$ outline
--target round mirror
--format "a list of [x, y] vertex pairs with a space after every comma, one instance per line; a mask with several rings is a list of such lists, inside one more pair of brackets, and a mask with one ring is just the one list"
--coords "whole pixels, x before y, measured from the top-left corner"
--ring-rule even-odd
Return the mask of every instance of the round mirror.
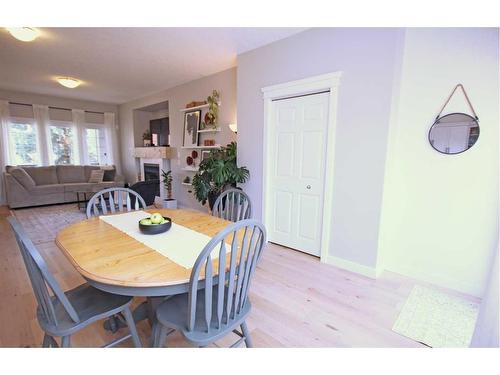
[[451, 113], [438, 118], [432, 126], [429, 132], [429, 141], [433, 148], [438, 151], [445, 154], [458, 154], [467, 150], [475, 144], [479, 136], [479, 125], [477, 119], [467, 114], [461, 113]]

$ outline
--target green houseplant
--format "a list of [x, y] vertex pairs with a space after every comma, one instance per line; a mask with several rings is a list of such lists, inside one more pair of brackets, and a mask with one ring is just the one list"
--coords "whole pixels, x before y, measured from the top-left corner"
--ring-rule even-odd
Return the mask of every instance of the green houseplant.
[[216, 126], [218, 119], [219, 100], [220, 96], [217, 90], [213, 90], [212, 95], [207, 97], [208, 109], [208, 110], [205, 116], [204, 121], [207, 126], [214, 127]]
[[217, 198], [222, 192], [228, 188], [235, 187], [237, 183], [243, 183], [247, 181], [250, 175], [249, 170], [245, 167], [238, 167], [236, 158], [237, 154], [237, 146], [236, 142], [232, 142], [225, 147], [211, 151], [208, 157], [201, 161], [198, 171], [192, 179], [194, 194], [197, 200], [204, 204], [208, 201], [211, 210]]
[[166, 172], [162, 170], [163, 183], [167, 192], [167, 198], [163, 200], [163, 208], [177, 208], [177, 200], [172, 198], [172, 180], [173, 182], [172, 174], [170, 170]]
[[151, 134], [149, 129], [147, 129], [143, 134], [142, 136], [143, 140], [143, 145], [146, 146], [151, 146]]

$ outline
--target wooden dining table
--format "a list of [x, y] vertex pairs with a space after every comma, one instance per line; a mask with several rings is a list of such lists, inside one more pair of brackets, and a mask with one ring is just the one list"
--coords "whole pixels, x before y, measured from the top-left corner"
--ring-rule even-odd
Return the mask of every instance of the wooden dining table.
[[[136, 321], [149, 318], [152, 323], [155, 307], [165, 297], [187, 292], [191, 270], [176, 263], [97, 217], [95, 217], [67, 226], [56, 235], [56, 244], [77, 270], [89, 284], [101, 290], [120, 295], [149, 297], [147, 301], [134, 311], [134, 317]], [[184, 209], [160, 209], [155, 208], [144, 210], [149, 213], [158, 212], [164, 216], [171, 218], [173, 222], [210, 237], [214, 236], [232, 222], [197, 211]]]

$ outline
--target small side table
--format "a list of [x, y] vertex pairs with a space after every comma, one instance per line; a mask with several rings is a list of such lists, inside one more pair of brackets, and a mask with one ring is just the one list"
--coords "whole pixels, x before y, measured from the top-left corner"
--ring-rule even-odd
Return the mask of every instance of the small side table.
[[84, 211], [87, 207], [87, 204], [90, 199], [94, 194], [93, 192], [85, 191], [78, 191], [76, 192], [77, 198], [77, 202], [78, 208], [79, 210], [84, 209]]

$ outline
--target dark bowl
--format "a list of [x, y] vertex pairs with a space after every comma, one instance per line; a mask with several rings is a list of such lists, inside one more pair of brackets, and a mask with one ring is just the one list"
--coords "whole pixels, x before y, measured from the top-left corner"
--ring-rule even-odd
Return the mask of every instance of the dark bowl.
[[163, 217], [168, 221], [166, 223], [160, 224], [144, 225], [139, 223], [139, 228], [142, 233], [145, 234], [151, 235], [163, 233], [167, 231], [171, 228], [172, 223], [171, 218], [167, 217]]

